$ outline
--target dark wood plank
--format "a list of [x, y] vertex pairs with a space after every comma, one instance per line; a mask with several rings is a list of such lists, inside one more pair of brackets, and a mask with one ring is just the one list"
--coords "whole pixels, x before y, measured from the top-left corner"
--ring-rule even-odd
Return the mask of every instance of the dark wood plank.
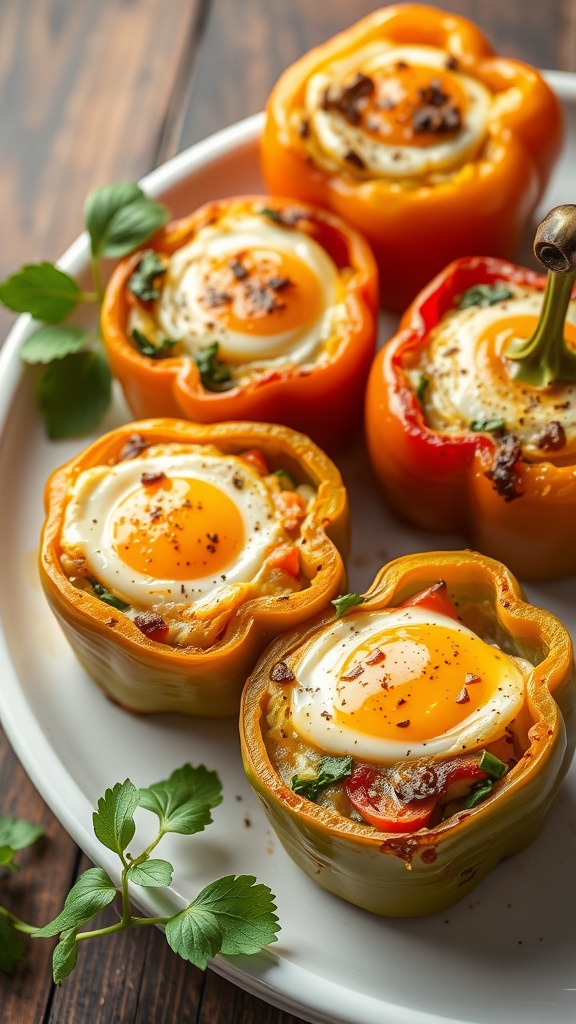
[[[85, 196], [92, 187], [114, 180], [135, 180], [155, 166], [162, 138], [190, 69], [190, 56], [194, 50], [199, 0], [101, 0], [97, 3], [75, 3], [71, 0], [9, 0], [0, 6], [0, 117], [2, 148], [0, 171], [4, 238], [11, 241], [0, 248], [0, 280], [26, 262], [57, 258], [82, 230], [82, 209]], [[1, 312], [0, 334], [14, 319]]]

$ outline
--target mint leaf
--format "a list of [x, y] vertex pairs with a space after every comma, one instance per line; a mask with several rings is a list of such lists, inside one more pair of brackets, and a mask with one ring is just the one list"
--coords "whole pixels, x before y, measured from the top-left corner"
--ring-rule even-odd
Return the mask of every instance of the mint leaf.
[[81, 291], [75, 280], [66, 273], [47, 261], [36, 264], [27, 264], [19, 271], [0, 284], [0, 301], [8, 308], [19, 313], [27, 312], [37, 319], [55, 323], [69, 315], [76, 307], [81, 297]]
[[489, 306], [512, 297], [514, 293], [509, 287], [502, 283], [494, 282], [495, 283], [480, 284], [467, 289], [463, 294], [457, 309], [462, 310], [474, 306], [484, 307]]
[[135, 863], [128, 868], [127, 875], [131, 881], [141, 886], [162, 887], [170, 885], [172, 880], [173, 870], [173, 866], [167, 861], [160, 859], [150, 859], [141, 864]]
[[335, 609], [335, 617], [339, 618], [346, 614], [348, 610], [365, 602], [365, 598], [364, 597], [355, 593], [349, 593], [332, 600], [331, 602]]
[[128, 281], [128, 288], [142, 301], [153, 301], [159, 298], [160, 290], [154, 283], [157, 277], [166, 274], [167, 266], [154, 250], [148, 250], [143, 255]]
[[134, 837], [135, 829], [134, 813], [139, 803], [139, 791], [128, 778], [122, 783], [118, 783], [111, 789], [107, 789], [103, 797], [98, 800], [98, 810], [93, 815], [93, 827], [96, 836], [101, 843], [121, 857], [128, 845]]
[[278, 928], [275, 903], [268, 887], [257, 883], [255, 877], [246, 875], [235, 877], [230, 875], [209, 884], [186, 909], [169, 920], [166, 925], [166, 937], [171, 949], [203, 970], [210, 960], [220, 951], [229, 955], [253, 954], [275, 939]]
[[46, 363], [63, 358], [68, 354], [80, 351], [88, 341], [90, 336], [83, 328], [71, 325], [55, 325], [41, 327], [28, 337], [23, 344], [20, 353], [22, 360], [29, 364]]
[[351, 775], [353, 762], [352, 756], [339, 757], [327, 756], [320, 759], [318, 772], [316, 776], [312, 777], [302, 774], [292, 776], [291, 787], [294, 792], [314, 802], [320, 791], [327, 786]]
[[78, 952], [77, 931], [74, 927], [63, 931], [59, 942], [55, 948], [53, 954], [52, 964], [53, 970], [53, 979], [56, 984], [60, 984], [64, 978], [70, 974], [76, 965]]
[[10, 974], [13, 973], [15, 966], [24, 956], [25, 947], [20, 935], [4, 917], [0, 916], [0, 971]]
[[202, 386], [207, 390], [213, 392], [222, 392], [235, 387], [229, 367], [218, 358], [219, 345], [217, 341], [200, 348], [194, 353], [194, 359], [199, 371]]
[[43, 828], [27, 821], [4, 815], [0, 815], [0, 846], [5, 847], [11, 847], [13, 851], [23, 849], [33, 844], [43, 833]]
[[111, 396], [111, 376], [104, 354], [100, 351], [85, 351], [71, 354], [50, 364], [43, 373], [37, 385], [37, 396], [49, 439], [55, 440], [84, 434], [96, 428], [109, 405]]
[[34, 932], [34, 937], [47, 937], [56, 935], [68, 929], [76, 929], [90, 920], [114, 900], [117, 891], [107, 873], [102, 869], [94, 867], [88, 869], [81, 875], [68, 894], [62, 911], [53, 921]]
[[191, 835], [203, 830], [212, 820], [210, 810], [222, 802], [221, 784], [215, 772], [208, 771], [203, 765], [195, 768], [188, 764], [173, 772], [169, 779], [140, 790], [140, 805], [156, 814], [159, 819], [161, 833], [171, 832]]
[[167, 207], [147, 198], [141, 188], [133, 183], [114, 183], [93, 190], [87, 197], [84, 208], [85, 223], [90, 236], [93, 257], [97, 259], [104, 256], [117, 258], [124, 256], [143, 243], [167, 222], [169, 214]]

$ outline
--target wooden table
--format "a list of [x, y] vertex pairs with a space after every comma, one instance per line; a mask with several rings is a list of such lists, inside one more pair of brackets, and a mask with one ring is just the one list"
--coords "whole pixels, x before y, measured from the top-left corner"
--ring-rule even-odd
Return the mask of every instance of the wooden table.
[[[0, 110], [2, 225], [0, 280], [25, 262], [55, 259], [80, 231], [84, 195], [94, 186], [116, 180], [135, 180], [175, 153], [216, 130], [262, 108], [278, 73], [302, 53], [374, 8], [369, 0], [170, 0], [4, 0], [0, 7]], [[163, 1022], [210, 1024], [297, 1024], [298, 1019], [243, 992], [209, 970], [204, 975], [172, 954], [160, 933], [151, 929], [85, 945], [79, 968], [59, 989], [51, 981], [51, 943], [34, 942], [14, 976], [0, 975], [0, 1019], [3, 1024], [159, 1024]], [[22, 874], [11, 878], [5, 901], [27, 921], [42, 923], [56, 915], [72, 882], [88, 864], [31, 785], [6, 740], [0, 732], [0, 812], [35, 820], [46, 828], [46, 838], [21, 858]], [[444, 7], [477, 20], [501, 52], [547, 68], [576, 71], [576, 0], [552, 0], [535, 5], [522, 0], [451, 0]], [[5, 333], [13, 318], [1, 311], [0, 328]]]

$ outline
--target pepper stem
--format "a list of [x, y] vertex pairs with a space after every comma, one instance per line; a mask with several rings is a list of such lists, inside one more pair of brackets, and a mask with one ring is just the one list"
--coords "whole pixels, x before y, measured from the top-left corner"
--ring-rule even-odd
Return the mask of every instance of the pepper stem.
[[556, 380], [576, 380], [576, 351], [567, 344], [564, 335], [564, 325], [576, 276], [576, 205], [567, 204], [553, 209], [542, 222], [537, 230], [534, 246], [534, 252], [539, 260], [549, 271], [540, 316], [534, 333], [527, 339], [514, 339], [508, 345], [504, 354], [515, 363], [510, 375], [517, 381], [536, 387], [545, 387]]

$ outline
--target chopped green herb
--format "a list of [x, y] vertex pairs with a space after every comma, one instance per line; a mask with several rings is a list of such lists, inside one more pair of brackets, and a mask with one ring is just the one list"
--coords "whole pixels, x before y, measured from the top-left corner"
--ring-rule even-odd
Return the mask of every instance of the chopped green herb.
[[294, 792], [312, 801], [316, 800], [320, 791], [327, 786], [351, 775], [353, 762], [352, 756], [338, 757], [326, 756], [320, 760], [318, 773], [313, 777], [303, 774], [292, 776], [291, 787]]
[[482, 284], [471, 287], [464, 292], [458, 307], [461, 310], [474, 306], [486, 307], [507, 299], [512, 297], [514, 293], [511, 289], [502, 283], [495, 282], [491, 284]]
[[262, 215], [266, 217], [272, 221], [276, 223], [284, 224], [285, 222], [281, 213], [281, 212], [271, 208], [266, 207], [262, 207], [259, 211]]
[[128, 287], [141, 301], [153, 301], [160, 297], [160, 290], [154, 283], [156, 278], [166, 274], [167, 267], [159, 256], [152, 250], [148, 250], [143, 255], [128, 282]]
[[235, 387], [229, 366], [218, 358], [219, 347], [218, 342], [214, 342], [199, 349], [194, 353], [194, 358], [199, 371], [202, 385], [207, 390], [213, 392], [225, 391]]
[[131, 606], [114, 595], [101, 584], [96, 582], [92, 582], [92, 586], [95, 594], [102, 602], [120, 611], [124, 611]]
[[426, 375], [422, 374], [419, 379], [418, 383], [415, 389], [415, 395], [419, 402], [422, 402], [425, 393], [429, 384], [429, 379]]
[[279, 469], [274, 471], [273, 475], [278, 478], [282, 490], [295, 490], [295, 483], [290, 473], [284, 469]]
[[493, 781], [490, 779], [486, 779], [476, 784], [462, 803], [463, 808], [471, 808], [476, 806], [492, 793], [493, 785]]
[[489, 776], [495, 779], [500, 779], [506, 774], [508, 769], [506, 764], [486, 750], [483, 749], [479, 764], [480, 769], [487, 772]]
[[135, 328], [132, 332], [132, 337], [135, 346], [138, 352], [143, 355], [153, 359], [160, 359], [167, 358], [172, 352], [173, 347], [178, 344], [178, 339], [172, 339], [166, 338], [158, 345], [152, 343], [143, 332]]
[[503, 419], [499, 417], [492, 417], [494, 418], [480, 419], [471, 421], [470, 426], [470, 430], [474, 432], [483, 432], [502, 433], [505, 429], [505, 424]]
[[346, 614], [351, 608], [364, 603], [365, 599], [363, 596], [355, 593], [349, 593], [332, 600], [332, 603], [335, 609], [335, 616], [339, 618]]

